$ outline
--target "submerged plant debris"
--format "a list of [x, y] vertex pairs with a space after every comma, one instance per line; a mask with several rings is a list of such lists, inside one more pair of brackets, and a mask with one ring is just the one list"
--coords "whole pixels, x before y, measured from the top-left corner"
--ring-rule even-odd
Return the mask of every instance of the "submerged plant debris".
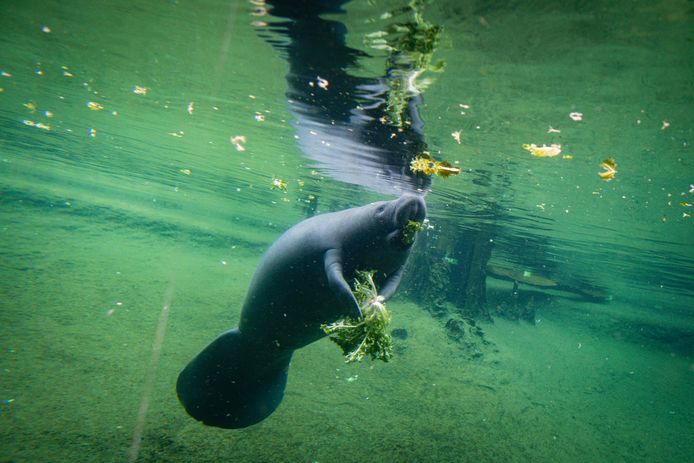
[[321, 325], [321, 329], [342, 349], [346, 364], [361, 361], [366, 354], [373, 360], [377, 359], [386, 362], [391, 359], [393, 350], [392, 338], [388, 331], [391, 317], [389, 311], [386, 309], [383, 296], [378, 296], [378, 291], [373, 280], [374, 271], [358, 271], [355, 279], [353, 292], [359, 307], [360, 315], [356, 320], [350, 317], [328, 324]]
[[436, 175], [446, 178], [452, 175], [456, 175], [460, 173], [460, 168], [455, 167], [445, 161], [435, 161], [427, 152], [414, 158], [410, 163], [410, 168], [412, 172], [418, 173], [422, 173], [429, 176]]
[[600, 166], [604, 171], [598, 172], [598, 174], [602, 180], [608, 181], [612, 180], [615, 176], [617, 172], [616, 168], [618, 164], [612, 158], [608, 158], [601, 163]]
[[538, 146], [535, 144], [523, 144], [522, 148], [530, 152], [533, 156], [538, 157], [555, 157], [561, 153], [561, 144], [552, 144], [548, 146], [543, 144], [542, 146]]

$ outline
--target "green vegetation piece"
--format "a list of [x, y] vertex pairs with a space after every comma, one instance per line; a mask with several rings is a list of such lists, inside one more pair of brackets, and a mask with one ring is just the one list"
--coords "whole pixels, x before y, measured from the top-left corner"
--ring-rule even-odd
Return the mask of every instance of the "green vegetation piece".
[[378, 291], [373, 280], [374, 271], [359, 271], [355, 279], [353, 293], [357, 301], [361, 315], [355, 321], [351, 316], [333, 323], [321, 325], [321, 329], [342, 349], [346, 364], [361, 360], [365, 355], [369, 355], [372, 360], [378, 359], [386, 362], [391, 359], [393, 349], [392, 338], [388, 332], [391, 316], [385, 306], [383, 297], [378, 295]]
[[423, 230], [423, 223], [417, 222], [410, 219], [407, 224], [403, 230], [403, 237], [402, 239], [404, 244], [411, 244], [414, 242], [416, 234], [417, 233]]

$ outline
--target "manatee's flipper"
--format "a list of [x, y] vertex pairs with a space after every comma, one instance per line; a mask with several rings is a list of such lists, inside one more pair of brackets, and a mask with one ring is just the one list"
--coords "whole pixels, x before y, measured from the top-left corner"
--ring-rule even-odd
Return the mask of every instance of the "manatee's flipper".
[[352, 307], [352, 316], [356, 318], [360, 315], [359, 307], [350, 287], [344, 277], [342, 263], [342, 252], [338, 249], [330, 249], [325, 253], [324, 260], [324, 267], [329, 287], [338, 297], [343, 303], [345, 307]]
[[238, 329], [234, 329], [220, 335], [191, 361], [179, 375], [177, 383], [177, 391], [179, 399], [189, 414], [205, 424], [225, 428], [243, 428], [257, 423], [269, 416], [279, 405], [283, 398], [292, 351], [279, 351], [270, 346], [255, 344], [246, 339]]
[[390, 275], [386, 279], [379, 290], [379, 295], [384, 297], [385, 300], [388, 300], [393, 295], [397, 288], [399, 284], [402, 277], [404, 265]]

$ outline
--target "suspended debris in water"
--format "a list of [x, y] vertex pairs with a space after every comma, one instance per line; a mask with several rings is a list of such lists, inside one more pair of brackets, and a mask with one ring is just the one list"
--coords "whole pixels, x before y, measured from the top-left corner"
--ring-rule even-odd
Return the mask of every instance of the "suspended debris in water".
[[558, 129], [553, 128], [550, 124], [548, 131], [546, 132], [549, 133], [559, 133], [562, 132]]
[[663, 120], [661, 130], [665, 130], [665, 129], [669, 128], [670, 124], [669, 121], [665, 120]]
[[43, 27], [42, 25], [41, 31], [45, 33], [51, 33], [52, 31], [50, 27], [45, 25]]
[[52, 128], [49, 124], [45, 124], [41, 122], [35, 122], [31, 120], [26, 120], [26, 119], [21, 122], [25, 125], [38, 128], [44, 130], [50, 131]]
[[263, 6], [257, 6], [250, 14], [253, 16], [263, 16], [267, 15], [267, 9]]
[[530, 152], [533, 156], [538, 157], [555, 157], [561, 153], [561, 144], [552, 144], [549, 146], [543, 144], [542, 146], [538, 146], [535, 144], [523, 144], [522, 148]]
[[236, 136], [232, 136], [230, 140], [231, 143], [236, 147], [237, 151], [245, 151], [245, 147], [243, 146], [246, 142], [246, 137], [242, 135], [238, 135]]
[[33, 114], [36, 110], [38, 106], [36, 102], [32, 101], [26, 102], [23, 106], [30, 110], [31, 113]]
[[328, 86], [329, 84], [328, 80], [325, 79], [320, 77], [321, 76], [317, 76], [317, 80], [318, 84], [319, 87], [325, 90], [328, 90]]
[[601, 163], [600, 166], [603, 170], [602, 172], [598, 172], [599, 177], [606, 181], [612, 180], [615, 176], [617, 172], [616, 168], [617, 164], [612, 158], [608, 158]]
[[97, 135], [96, 130], [97, 129], [91, 128], [89, 129], [89, 133], [92, 138], [96, 138]]
[[273, 190], [278, 189], [281, 191], [286, 192], [287, 190], [287, 181], [280, 178], [274, 177], [273, 176], [272, 183], [272, 187], [271, 187]]
[[460, 169], [451, 165], [451, 164], [445, 161], [436, 161], [430, 157], [429, 153], [424, 153], [424, 154], [416, 157], [411, 161], [410, 166], [411, 171], [417, 173], [422, 173], [429, 176], [436, 175], [446, 178], [452, 175], [456, 175], [460, 173]]
[[571, 112], [569, 115], [570, 118], [575, 121], [582, 121], [583, 117], [583, 113], [577, 112]]
[[180, 169], [180, 173], [184, 174], [185, 175], [189, 175], [187, 176], [191, 175], [191, 170], [186, 168], [187, 169]]
[[451, 133], [451, 134], [455, 141], [459, 144], [461, 144], [461, 131], [459, 130], [460, 131], [455, 131]]
[[73, 74], [70, 72], [69, 71], [67, 66], [62, 66], [63, 74], [64, 77], [73, 77]]
[[105, 107], [101, 104], [96, 102], [90, 101], [86, 103], [87, 107], [91, 110], [97, 111], [105, 109], [103, 108]]
[[5, 77], [12, 77], [12, 74], [9, 73], [5, 71], [1, 71], [0, 74], [0, 76]]
[[168, 134], [177, 138], [182, 138], [184, 136], [184, 132], [183, 131], [180, 131], [176, 132], [171, 132]]
[[192, 115], [194, 111], [194, 102], [189, 102], [186, 110], [189, 115]]
[[265, 117], [262, 113], [258, 112], [256, 112], [254, 117], [257, 122], [263, 122], [265, 121]]
[[148, 88], [143, 86], [135, 85], [133, 89], [133, 93], [140, 95], [147, 95], [149, 89]]

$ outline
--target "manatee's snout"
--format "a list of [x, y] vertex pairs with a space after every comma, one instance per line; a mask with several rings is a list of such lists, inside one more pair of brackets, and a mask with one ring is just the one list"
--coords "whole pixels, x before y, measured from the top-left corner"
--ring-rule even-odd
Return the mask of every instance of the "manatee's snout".
[[426, 204], [421, 196], [407, 194], [402, 196], [396, 201], [395, 208], [395, 223], [397, 228], [403, 228], [411, 221], [422, 223], [426, 216]]

